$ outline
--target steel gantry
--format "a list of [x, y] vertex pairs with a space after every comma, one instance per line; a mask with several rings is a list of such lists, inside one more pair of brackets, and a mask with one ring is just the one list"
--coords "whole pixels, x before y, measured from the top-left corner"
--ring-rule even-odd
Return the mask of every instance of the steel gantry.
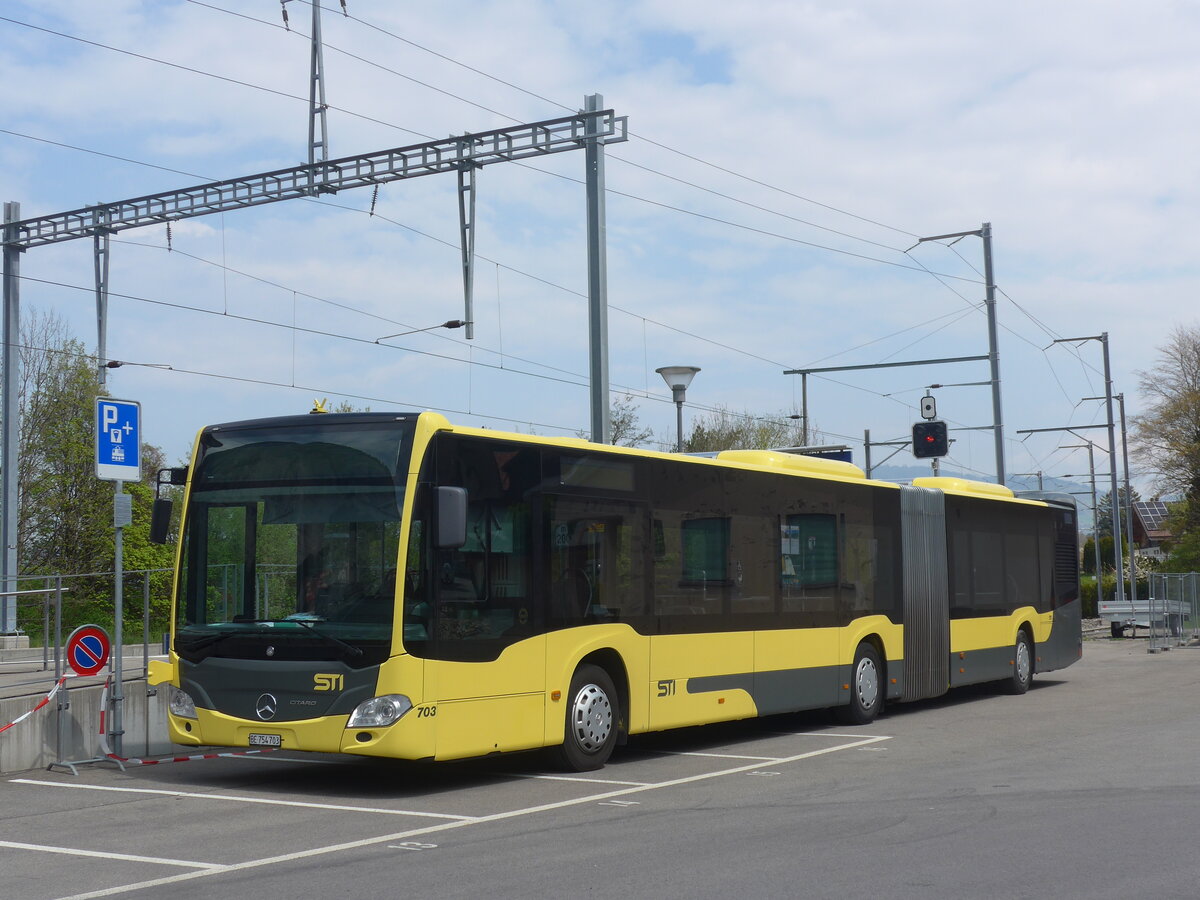
[[486, 132], [464, 134], [440, 140], [288, 168], [21, 220], [11, 224], [17, 234], [13, 242], [21, 250], [93, 235], [99, 227], [114, 233], [138, 227], [310, 196], [315, 189], [330, 193], [427, 175], [459, 171], [505, 161], [516, 161], [584, 148], [587, 139], [610, 143], [627, 140], [627, 121], [609, 109], [593, 111]]
[[[104, 355], [108, 274], [108, 235], [130, 229], [250, 207], [453, 171], [459, 175], [459, 205], [467, 337], [473, 337], [473, 287], [475, 170], [494, 163], [527, 160], [578, 149], [587, 150], [586, 169], [590, 324], [593, 365], [591, 396], [594, 441], [609, 440], [607, 354], [603, 146], [628, 140], [627, 119], [602, 106], [602, 96], [595, 94], [585, 97], [585, 109], [573, 115], [336, 159], [317, 159], [307, 164], [21, 220], [18, 202], [5, 202], [3, 232], [3, 441], [0, 537], [0, 592], [14, 590], [17, 567], [17, 470], [19, 330], [19, 254], [29, 249], [90, 236], [95, 239], [99, 352]], [[16, 609], [13, 600], [0, 595], [0, 635], [15, 632]], [[310, 154], [327, 146], [325, 136], [310, 135]]]

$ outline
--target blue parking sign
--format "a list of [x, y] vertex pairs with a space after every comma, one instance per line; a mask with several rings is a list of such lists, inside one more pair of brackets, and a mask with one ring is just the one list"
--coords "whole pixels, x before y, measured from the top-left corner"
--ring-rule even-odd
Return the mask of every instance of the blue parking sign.
[[97, 398], [96, 409], [96, 475], [102, 480], [125, 481], [140, 481], [140, 404], [135, 401], [117, 400], [109, 398]]

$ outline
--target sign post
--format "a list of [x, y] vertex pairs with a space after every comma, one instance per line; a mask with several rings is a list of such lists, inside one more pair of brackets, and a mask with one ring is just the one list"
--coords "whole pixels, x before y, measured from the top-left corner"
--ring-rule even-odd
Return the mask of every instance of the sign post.
[[113, 750], [119, 756], [122, 752], [123, 721], [122, 714], [123, 692], [123, 528], [132, 522], [132, 497], [123, 491], [123, 481], [140, 481], [140, 403], [99, 397], [96, 402], [96, 472], [98, 479], [114, 481], [114, 545], [115, 553], [114, 576], [114, 651], [112, 658], [114, 689], [111, 697]]

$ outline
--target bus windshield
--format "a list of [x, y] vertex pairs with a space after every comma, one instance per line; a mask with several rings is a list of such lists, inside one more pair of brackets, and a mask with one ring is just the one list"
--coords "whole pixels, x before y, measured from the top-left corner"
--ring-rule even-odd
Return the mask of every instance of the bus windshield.
[[194, 661], [210, 656], [262, 658], [269, 644], [269, 657], [287, 659], [342, 659], [351, 665], [383, 661], [391, 643], [400, 524], [415, 417], [352, 414], [307, 417], [211, 428], [201, 435], [184, 526], [183, 553], [176, 616], [175, 652]]

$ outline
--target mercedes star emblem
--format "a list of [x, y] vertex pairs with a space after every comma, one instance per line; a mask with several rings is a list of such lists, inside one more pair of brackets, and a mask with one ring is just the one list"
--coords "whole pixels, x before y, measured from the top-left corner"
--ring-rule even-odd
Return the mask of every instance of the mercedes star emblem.
[[271, 693], [263, 693], [257, 698], [255, 708], [256, 715], [262, 720], [266, 721], [271, 719], [275, 716], [277, 709], [277, 700]]

